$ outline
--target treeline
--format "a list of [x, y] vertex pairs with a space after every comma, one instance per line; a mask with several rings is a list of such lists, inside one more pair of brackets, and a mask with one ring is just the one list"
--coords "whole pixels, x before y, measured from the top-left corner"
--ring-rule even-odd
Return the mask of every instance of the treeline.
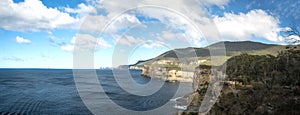
[[267, 89], [271, 89], [274, 85], [289, 86], [299, 86], [300, 84], [300, 50], [288, 49], [287, 50], [279, 52], [277, 56], [269, 55], [250, 55], [246, 53], [244, 53], [238, 56], [235, 56], [229, 59], [228, 60], [226, 64], [227, 65], [226, 74], [228, 75], [228, 79], [241, 82], [246, 85], [251, 83], [252, 81], [256, 82], [260, 82], [264, 84], [264, 85]]

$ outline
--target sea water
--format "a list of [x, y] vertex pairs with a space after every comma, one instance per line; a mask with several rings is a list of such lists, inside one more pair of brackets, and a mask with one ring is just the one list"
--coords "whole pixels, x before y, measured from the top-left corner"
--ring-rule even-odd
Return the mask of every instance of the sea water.
[[[0, 114], [93, 114], [85, 105], [80, 97], [76, 88], [72, 69], [0, 69]], [[115, 81], [112, 70], [95, 70], [102, 87], [105, 91], [105, 94], [116, 104], [123, 108], [135, 111], [145, 111], [152, 110], [164, 105], [166, 103], [177, 97], [179, 95], [174, 95], [178, 90], [178, 83], [165, 83], [160, 90], [153, 94], [148, 96], [140, 96], [134, 95], [123, 90]], [[141, 76], [141, 71], [137, 70], [130, 70], [131, 76], [137, 83], [144, 84], [148, 83], [151, 79], [146, 77]], [[192, 90], [190, 84], [187, 82], [184, 93], [189, 94]], [[94, 97], [100, 96], [97, 92], [89, 96]], [[174, 108], [167, 110], [175, 113], [178, 110]], [[165, 82], [163, 81], [157, 80], [156, 82]], [[102, 100], [94, 100], [98, 102]], [[180, 97], [184, 95], [186, 94], [181, 94]]]

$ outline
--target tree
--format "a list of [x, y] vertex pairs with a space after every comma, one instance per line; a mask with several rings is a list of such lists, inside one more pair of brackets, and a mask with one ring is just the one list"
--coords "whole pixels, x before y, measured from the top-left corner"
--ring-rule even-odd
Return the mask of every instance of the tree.
[[299, 50], [290, 49], [285, 51], [279, 52], [279, 53], [277, 57], [278, 65], [281, 65], [279, 66], [278, 67], [278, 72], [279, 70], [282, 74], [282, 79], [281, 84], [283, 85], [287, 85], [294, 86], [298, 84], [299, 86], [300, 80], [299, 82], [300, 78], [300, 50]]
[[[227, 67], [226, 72], [230, 79], [233, 80], [242, 82], [244, 84], [250, 84], [248, 83], [252, 80], [256, 80], [257, 81], [259, 80], [258, 71], [258, 65], [256, 64], [261, 64], [257, 61], [265, 61], [261, 58], [264, 56], [256, 55], [249, 55], [246, 53], [242, 53], [241, 55], [235, 56], [227, 60]], [[261, 68], [263, 68], [262, 66]]]
[[300, 83], [299, 78], [300, 80], [299, 76], [300, 56], [300, 51], [295, 49], [298, 47], [296, 46], [295, 45], [300, 43], [300, 33], [296, 26], [295, 25], [285, 29], [285, 40], [288, 44], [290, 46], [286, 47], [287, 50], [280, 52], [279, 51], [277, 58], [279, 66], [280, 65], [278, 69], [280, 69], [277, 71], [280, 71], [283, 75], [283, 79], [282, 83], [285, 85], [291, 85], [293, 86]]
[[259, 60], [258, 58], [253, 64], [254, 66], [254, 70], [256, 74], [253, 74], [257, 77], [256, 79], [264, 84], [267, 89], [271, 90], [275, 81], [275, 78], [277, 74], [277, 66], [276, 57], [271, 55], [262, 55], [264, 56], [259, 56]]
[[249, 55], [245, 53], [242, 54], [238, 56], [231, 57], [231, 58], [227, 60], [226, 64], [227, 64], [226, 74], [228, 75], [230, 80], [239, 81], [243, 81], [242, 79], [247, 76], [247, 75], [245, 71], [247, 69], [247, 65], [249, 68], [249, 64], [248, 61], [244, 61], [248, 59], [246, 59]]
[[233, 80], [242, 82], [243, 84], [247, 84], [252, 80], [259, 82], [261, 82], [265, 85], [267, 89], [271, 89], [272, 88], [275, 81], [275, 77], [276, 77], [278, 73], [277, 70], [277, 64], [276, 57], [271, 55], [249, 55], [245, 53], [242, 54], [237, 56], [231, 57], [233, 58], [228, 59], [227, 64], [227, 68], [226, 72], [230, 79]]
[[[284, 38], [285, 36], [285, 41], [290, 45], [294, 45], [300, 43], [300, 33], [297, 28], [296, 26], [291, 26], [293, 27], [287, 27], [284, 32], [285, 33]], [[286, 47], [289, 48], [291, 47]]]

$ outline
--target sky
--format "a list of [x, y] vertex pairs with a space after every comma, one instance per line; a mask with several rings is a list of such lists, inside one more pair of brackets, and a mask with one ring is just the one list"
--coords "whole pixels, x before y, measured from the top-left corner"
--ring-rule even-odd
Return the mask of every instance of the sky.
[[221, 41], [253, 41], [276, 44], [286, 44], [283, 31], [293, 28], [300, 30], [300, 11], [300, 0], [190, 0], [113, 0], [6, 0], [2, 0], [0, 6], [0, 68], [74, 68], [75, 61], [73, 61], [74, 53], [82, 51], [92, 53], [93, 68], [106, 67], [114, 67], [119, 65], [136, 63], [139, 60], [146, 60], [157, 56], [169, 50], [177, 48], [194, 47], [204, 47], [210, 44]]

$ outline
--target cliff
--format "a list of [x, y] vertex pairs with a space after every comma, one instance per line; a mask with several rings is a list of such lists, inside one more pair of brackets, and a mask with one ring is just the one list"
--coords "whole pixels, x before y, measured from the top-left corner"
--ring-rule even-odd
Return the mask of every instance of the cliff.
[[[192, 82], [192, 79], [194, 75], [194, 72], [192, 71], [184, 71], [177, 69], [179, 68], [173, 67], [161, 67], [148, 65], [144, 65], [144, 68], [142, 70], [142, 76], [149, 77], [158, 78], [164, 80], [168, 82], [173, 82], [177, 81], [186, 82]], [[162, 66], [161, 64], [160, 66]]]
[[[283, 45], [267, 44], [256, 42], [249, 41], [235, 42], [230, 42], [226, 41], [224, 42], [220, 42], [201, 48], [195, 48], [191, 47], [171, 50], [164, 53], [152, 59], [140, 61], [134, 64], [129, 65], [130, 69], [138, 69], [143, 71], [142, 76], [152, 77], [159, 78], [163, 79], [167, 81], [187, 81], [192, 82], [193, 75], [196, 67], [199, 65], [211, 65], [211, 61], [209, 49], [219, 48], [220, 44], [224, 44], [226, 49], [226, 58], [228, 59], [234, 56], [241, 55], [239, 54], [247, 53], [253, 55], [267, 55], [265, 54], [277, 55], [278, 52], [286, 50], [286, 46]], [[225, 63], [224, 57], [220, 56], [223, 59], [218, 60], [218, 57], [214, 57], [217, 61], [216, 65], [211, 66], [219, 66]], [[193, 55], [197, 57], [184, 57], [187, 56], [191, 56]], [[178, 59], [177, 55], [181, 55], [180, 59]], [[300, 47], [296, 47], [296, 49], [300, 50]]]
[[[200, 113], [211, 114], [300, 114], [300, 67], [300, 50], [296, 50], [292, 49], [281, 52], [277, 56], [265, 55], [252, 55], [244, 54], [230, 58], [227, 62], [226, 79], [220, 82], [215, 82], [216, 79], [221, 69], [214, 69], [210, 66], [202, 65], [196, 68], [194, 79], [193, 86], [195, 92], [191, 95], [193, 99], [186, 111], [180, 114], [196, 114]], [[205, 100], [208, 96], [211, 103], [207, 104], [206, 108], [199, 112], [199, 107], [206, 102]], [[215, 91], [219, 89], [210, 89], [209, 86], [216, 86], [219, 85], [223, 85], [223, 86], [218, 95]]]
[[[295, 49], [288, 49], [288, 47], [281, 45], [267, 44], [245, 41], [247, 42], [225, 42], [226, 51], [228, 60], [217, 65], [211, 65], [210, 63], [208, 47], [217, 47], [219, 43], [213, 44], [204, 48], [190, 48], [178, 49], [166, 52], [155, 58], [132, 65], [142, 67], [142, 75], [148, 77], [153, 77], [163, 79], [167, 81], [187, 81], [192, 82], [193, 86], [194, 92], [181, 100], [191, 100], [191, 103], [187, 106], [185, 111], [181, 114], [203, 113], [208, 114], [273, 114], [277, 113], [286, 114], [300, 114], [300, 67], [300, 55], [299, 46], [293, 46]], [[198, 57], [196, 59], [192, 57], [185, 57], [183, 61], [177, 59], [176, 53], [189, 54], [194, 49], [196, 52]], [[202, 105], [206, 106], [199, 111], [199, 107]], [[227, 65], [226, 73], [222, 69]]]

